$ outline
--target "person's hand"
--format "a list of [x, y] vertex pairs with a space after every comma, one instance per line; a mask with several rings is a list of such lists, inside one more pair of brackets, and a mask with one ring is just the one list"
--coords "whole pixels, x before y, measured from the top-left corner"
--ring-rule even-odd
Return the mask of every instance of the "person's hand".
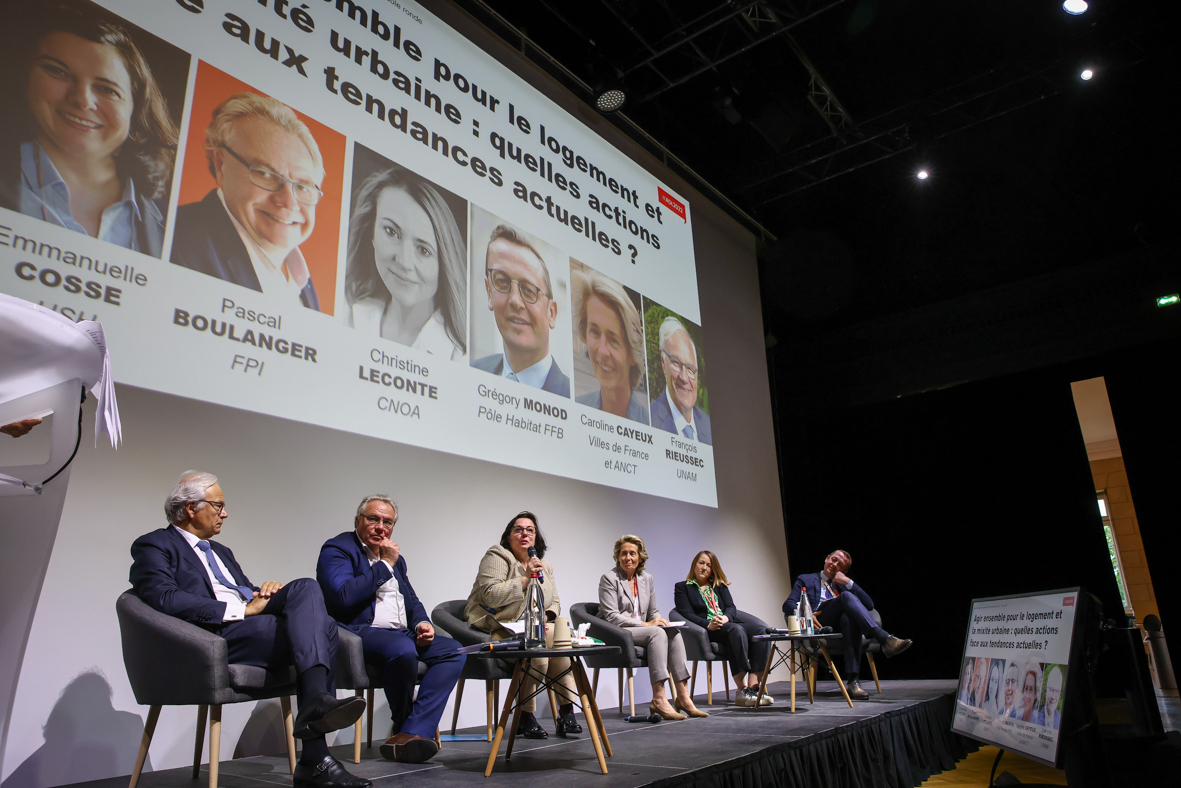
[[650, 621], [644, 623], [648, 626], [669, 626], [670, 622], [666, 619], [662, 617], [657, 617]]
[[418, 624], [416, 631], [416, 645], [421, 647], [429, 645], [433, 640], [435, 636], [435, 631], [433, 627], [430, 623], [424, 621]]
[[720, 621], [719, 627], [723, 625], [730, 622], [730, 619], [725, 614], [718, 616], [715, 619]]
[[818, 631], [822, 629], [822, 625], [819, 619], [819, 611], [813, 611], [812, 616], [813, 623], [814, 625], [814, 629]]
[[387, 538], [378, 545], [378, 555], [381, 560], [385, 560], [392, 566], [396, 564], [400, 554], [400, 550], [397, 543]]
[[11, 423], [6, 425], [0, 426], [0, 432], [9, 435], [14, 438], [20, 438], [29, 432], [36, 426], [42, 423], [42, 418], [33, 418]]
[[269, 597], [257, 596], [247, 604], [244, 613], [244, 617], [250, 617], [262, 613], [269, 602]]
[[723, 622], [719, 619], [723, 618], [721, 616], [717, 616], [708, 621], [707, 629], [711, 631], [717, 631], [723, 626]]
[[259, 591], [255, 592], [255, 598], [260, 598], [267, 599], [272, 596], [283, 587], [283, 584], [273, 581], [266, 581], [261, 586]]
[[837, 571], [832, 579], [834, 583], [843, 587], [852, 582], [850, 578], [841, 571]]
[[531, 557], [525, 565], [526, 574], [541, 573], [544, 571], [542, 560], [538, 557]]

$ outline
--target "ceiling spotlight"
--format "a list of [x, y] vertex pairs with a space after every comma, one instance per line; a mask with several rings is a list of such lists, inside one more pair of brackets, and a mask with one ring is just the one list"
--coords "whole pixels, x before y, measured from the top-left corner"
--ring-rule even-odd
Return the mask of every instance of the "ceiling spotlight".
[[594, 100], [594, 105], [597, 110], [602, 113], [610, 113], [615, 112], [622, 108], [626, 102], [626, 94], [622, 87], [616, 86], [608, 86], [599, 90], [596, 94]]
[[1086, 0], [1065, 0], [1062, 6], [1065, 11], [1072, 15], [1080, 15], [1086, 12], [1089, 6]]
[[920, 169], [916, 174], [916, 178], [920, 180], [925, 180], [929, 178], [929, 173], [927, 169]]
[[1094, 75], [1093, 69], [1086, 68], [1081, 71], [1080, 75], [1080, 79], [1084, 81], [1089, 81]]

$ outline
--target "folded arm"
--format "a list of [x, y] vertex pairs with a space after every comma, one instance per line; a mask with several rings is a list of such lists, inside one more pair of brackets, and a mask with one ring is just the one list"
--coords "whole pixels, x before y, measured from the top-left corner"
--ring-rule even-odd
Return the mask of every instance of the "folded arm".
[[330, 608], [350, 609], [369, 603], [376, 597], [377, 589], [394, 575], [386, 561], [379, 561], [357, 572], [349, 555], [341, 547], [326, 543], [321, 550], [317, 565], [317, 575], [326, 600]]

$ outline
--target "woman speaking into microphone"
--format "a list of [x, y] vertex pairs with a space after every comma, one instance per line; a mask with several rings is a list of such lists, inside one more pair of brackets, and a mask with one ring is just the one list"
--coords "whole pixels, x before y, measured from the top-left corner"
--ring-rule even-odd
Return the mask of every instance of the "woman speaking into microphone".
[[[490, 615], [497, 621], [517, 621], [524, 615], [526, 604], [525, 592], [533, 573], [539, 573], [548, 620], [552, 621], [561, 611], [552, 564], [544, 558], [547, 546], [534, 514], [523, 510], [511, 519], [502, 534], [499, 543], [489, 548], [482, 559], [464, 613], [467, 623], [484, 629], [483, 620]], [[557, 734], [564, 737], [568, 734], [583, 732], [573, 713], [573, 704], [578, 697], [568, 658], [531, 659], [532, 669], [551, 677], [566, 673], [552, 686], [559, 698]], [[548, 735], [535, 718], [536, 700], [531, 697], [537, 681], [526, 676], [519, 691], [519, 698], [530, 698], [523, 702], [517, 735], [532, 739], [546, 739]], [[546, 623], [547, 638], [552, 637], [553, 623]]]

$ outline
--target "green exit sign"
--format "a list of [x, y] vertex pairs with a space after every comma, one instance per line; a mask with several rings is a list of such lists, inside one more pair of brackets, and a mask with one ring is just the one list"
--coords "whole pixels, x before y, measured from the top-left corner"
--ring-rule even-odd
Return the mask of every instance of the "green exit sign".
[[1181, 295], [1175, 293], [1170, 295], [1159, 297], [1155, 300], [1158, 307], [1163, 307], [1178, 304], [1181, 300]]

